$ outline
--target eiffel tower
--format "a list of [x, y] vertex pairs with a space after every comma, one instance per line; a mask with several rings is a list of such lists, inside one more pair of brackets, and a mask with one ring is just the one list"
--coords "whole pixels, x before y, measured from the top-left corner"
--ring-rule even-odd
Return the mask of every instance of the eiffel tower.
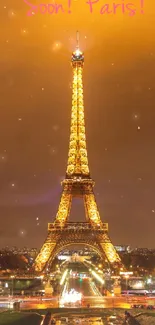
[[[62, 182], [62, 192], [57, 214], [53, 223], [48, 223], [48, 235], [34, 263], [33, 267], [36, 272], [42, 272], [47, 266], [51, 264], [56, 255], [65, 247], [72, 244], [81, 244], [90, 246], [93, 250], [97, 252], [104, 261], [109, 262], [111, 268], [117, 272], [121, 269], [124, 269], [122, 262], [111, 241], [108, 234], [108, 224], [102, 222], [100, 216], [93, 191], [94, 183], [90, 175], [88, 163], [86, 144], [84, 113], [83, 84], [82, 78], [84, 61], [84, 56], [79, 47], [79, 34], [77, 31], [77, 44], [75, 52], [73, 52], [71, 61], [73, 70], [72, 97], [71, 123], [69, 149], [66, 177]], [[83, 198], [86, 218], [86, 222], [69, 222], [70, 211], [73, 197], [78, 197]]]

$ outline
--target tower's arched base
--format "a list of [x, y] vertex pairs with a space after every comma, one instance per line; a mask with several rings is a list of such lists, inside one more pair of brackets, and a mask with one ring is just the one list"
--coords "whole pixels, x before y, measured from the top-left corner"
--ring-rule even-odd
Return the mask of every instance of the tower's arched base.
[[111, 267], [118, 272], [123, 266], [117, 253], [108, 236], [107, 229], [107, 224], [103, 224], [102, 223], [103, 227], [97, 229], [92, 227], [90, 223], [85, 222], [81, 223], [76, 223], [68, 222], [62, 229], [54, 224], [50, 223], [48, 226], [48, 235], [41, 249], [41, 250], [36, 259], [34, 266], [36, 272], [40, 272], [44, 270], [46, 266], [52, 263], [54, 259], [66, 246], [73, 245], [81, 244], [92, 247], [93, 250], [100, 256], [102, 260], [109, 262]]

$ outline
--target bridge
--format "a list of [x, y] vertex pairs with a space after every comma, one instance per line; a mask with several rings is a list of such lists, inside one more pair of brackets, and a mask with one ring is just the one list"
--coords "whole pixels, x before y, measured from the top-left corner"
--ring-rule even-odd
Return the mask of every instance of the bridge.
[[30, 274], [32, 275], [27, 274], [23, 275], [25, 274], [20, 275], [16, 274], [17, 275], [13, 275], [7, 274], [9, 275], [0, 275], [0, 281], [3, 280], [11, 280], [12, 282], [13, 278], [15, 280], [25, 280], [34, 279], [38, 277], [34, 274]]

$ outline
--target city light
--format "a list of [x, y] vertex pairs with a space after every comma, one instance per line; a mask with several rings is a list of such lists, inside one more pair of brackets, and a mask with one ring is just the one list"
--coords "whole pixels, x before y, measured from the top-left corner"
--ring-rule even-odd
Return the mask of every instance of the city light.
[[143, 282], [138, 281], [140, 282], [135, 283], [134, 288], [136, 289], [140, 289], [144, 288], [144, 286]]
[[76, 57], [77, 56], [80, 56], [82, 53], [78, 48], [75, 52]]
[[62, 304], [67, 303], [75, 303], [81, 301], [82, 297], [82, 294], [78, 292], [77, 292], [73, 289], [71, 289], [70, 292], [65, 292], [63, 296], [62, 297], [61, 302]]
[[40, 275], [42, 276], [38, 276], [35, 278], [39, 279], [43, 279], [44, 277], [44, 275]]
[[128, 276], [129, 275], [133, 275], [133, 272], [120, 272], [120, 275]]

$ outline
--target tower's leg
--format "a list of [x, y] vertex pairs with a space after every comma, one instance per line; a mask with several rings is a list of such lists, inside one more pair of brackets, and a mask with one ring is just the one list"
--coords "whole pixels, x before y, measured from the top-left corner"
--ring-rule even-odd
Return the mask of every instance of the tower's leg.
[[[111, 266], [112, 266], [115, 268], [119, 266], [122, 266], [120, 257], [119, 256], [110, 239], [107, 233], [105, 231], [105, 234], [101, 237], [97, 240], [99, 240], [99, 244], [103, 252]], [[95, 198], [93, 191], [91, 191], [90, 194], [86, 194], [84, 195], [84, 199], [86, 210], [87, 215], [93, 227], [101, 227], [102, 229], [102, 221], [101, 221]]]
[[92, 225], [93, 226], [98, 226], [103, 223], [101, 222], [103, 221], [101, 221], [97, 206], [95, 199], [94, 193], [92, 192], [89, 194], [85, 194], [84, 197], [84, 203], [86, 211], [86, 214], [88, 219]]
[[33, 266], [36, 272], [42, 272], [42, 271], [46, 265], [56, 245], [56, 240], [51, 240], [51, 233], [49, 232], [47, 237], [37, 257]]
[[112, 267], [113, 266], [114, 268], [118, 268], [123, 267], [123, 265], [119, 256], [108, 235], [106, 232], [100, 240], [100, 245], [104, 252], [106, 257]]
[[73, 195], [69, 194], [63, 192], [61, 198], [57, 214], [55, 219], [55, 223], [60, 225], [61, 228], [63, 228], [69, 216], [70, 212], [72, 197], [72, 196]]
[[[56, 236], [55, 237], [51, 235], [51, 232], [49, 231], [48, 235], [36, 259], [33, 268], [34, 266], [35, 271], [40, 272], [44, 269], [56, 245], [57, 241], [58, 240]], [[63, 192], [61, 198], [58, 211], [56, 217], [55, 222], [55, 226], [57, 226], [61, 228], [61, 230], [64, 226], [66, 222], [69, 215], [70, 211], [72, 196], [71, 194], [67, 194]]]

